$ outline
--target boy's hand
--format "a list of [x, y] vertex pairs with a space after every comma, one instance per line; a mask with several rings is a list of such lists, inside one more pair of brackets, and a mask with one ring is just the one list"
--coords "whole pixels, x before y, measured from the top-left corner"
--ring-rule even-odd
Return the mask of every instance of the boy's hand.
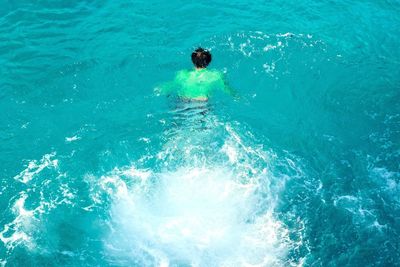
[[155, 87], [154, 90], [153, 90], [156, 96], [160, 96], [161, 94], [161, 88], [157, 87]]

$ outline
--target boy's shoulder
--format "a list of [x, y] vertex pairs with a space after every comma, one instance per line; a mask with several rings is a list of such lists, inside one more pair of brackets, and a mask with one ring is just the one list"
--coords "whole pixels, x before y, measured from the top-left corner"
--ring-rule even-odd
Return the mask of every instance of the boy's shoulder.
[[188, 77], [190, 73], [190, 70], [186, 69], [181, 70], [177, 71], [175, 77], [178, 79], [184, 79]]
[[[193, 76], [193, 75], [197, 76], [197, 74], [201, 74], [196, 70], [183, 69], [176, 72], [176, 79], [181, 80], [183, 80]], [[223, 79], [224, 74], [220, 71], [216, 69], [208, 69], [208, 68], [201, 71], [202, 74], [205, 75], [211, 79], [215, 80], [218, 79]]]
[[220, 70], [214, 69], [209, 69], [208, 72], [208, 76], [209, 74], [210, 78], [217, 79], [223, 79], [224, 74]]

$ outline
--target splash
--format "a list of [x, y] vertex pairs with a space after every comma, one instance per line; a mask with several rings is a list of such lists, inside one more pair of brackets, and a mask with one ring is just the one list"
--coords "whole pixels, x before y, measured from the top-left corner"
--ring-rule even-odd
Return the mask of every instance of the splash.
[[[152, 174], [140, 172], [133, 167], [125, 171], [135, 184], [131, 188], [116, 175], [103, 177], [103, 183], [114, 189], [115, 201], [112, 206], [111, 215], [113, 223], [112, 230], [106, 245], [110, 250], [115, 252], [114, 256], [134, 260], [142, 259], [145, 263], [144, 255], [151, 259], [148, 263], [167, 264], [188, 264], [194, 266], [236, 266], [241, 265], [268, 266], [282, 264], [281, 259], [285, 254], [285, 244], [281, 241], [287, 239], [287, 233], [281, 223], [274, 218], [273, 211], [275, 203], [263, 203], [259, 193], [260, 185], [256, 183], [249, 183], [245, 184], [235, 181], [235, 176], [230, 170], [216, 167], [208, 169], [202, 168], [182, 168], [174, 172]], [[268, 206], [260, 209], [261, 204]]]
[[72, 206], [75, 197], [74, 190], [69, 187], [66, 180], [66, 174], [61, 172], [58, 165], [59, 161], [56, 157], [56, 152], [44, 154], [40, 160], [30, 160], [27, 164], [26, 168], [13, 178], [21, 183], [21, 190], [17, 193], [16, 197], [10, 200], [10, 209], [9, 213], [5, 213], [8, 220], [4, 220], [5, 224], [0, 229], [0, 239], [9, 254], [13, 253], [14, 249], [21, 248], [27, 249], [30, 253], [39, 252], [41, 247], [38, 243], [39, 238], [45, 228], [43, 222], [50, 213], [62, 205]]
[[[206, 134], [212, 135], [221, 130], [227, 136], [218, 150], [199, 149], [199, 142], [204, 139], [204, 132], [191, 133], [191, 139], [187, 140], [185, 153], [181, 153], [181, 158], [170, 156], [182, 150], [177, 143], [182, 143], [182, 136], [176, 136], [165, 145], [163, 150], [157, 155], [161, 162], [168, 161], [168, 168], [154, 169], [139, 169], [134, 165], [115, 169], [108, 174], [101, 177], [98, 190], [91, 197], [101, 204], [103, 194], [112, 199], [109, 216], [110, 233], [104, 244], [106, 253], [113, 264], [124, 266], [132, 265], [147, 266], [282, 266], [288, 263], [286, 257], [290, 241], [288, 231], [283, 223], [276, 217], [275, 210], [277, 203], [277, 196], [284, 185], [284, 180], [271, 182], [278, 179], [268, 168], [273, 156], [259, 148], [246, 144], [240, 135], [234, 131], [231, 125], [221, 125]], [[212, 153], [214, 162], [207, 161]], [[174, 160], [180, 162], [172, 167]]]

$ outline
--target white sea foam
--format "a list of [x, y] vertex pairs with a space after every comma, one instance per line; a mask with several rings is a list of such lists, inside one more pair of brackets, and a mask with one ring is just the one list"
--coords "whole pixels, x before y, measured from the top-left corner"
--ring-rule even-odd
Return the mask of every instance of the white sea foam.
[[30, 229], [30, 224], [34, 211], [24, 209], [25, 200], [27, 199], [28, 195], [24, 192], [15, 202], [12, 209], [16, 217], [13, 221], [5, 225], [3, 229], [0, 233], [0, 239], [4, 244], [7, 249], [12, 249], [19, 244], [23, 243], [29, 248], [33, 248], [33, 241], [25, 231], [25, 229]]
[[264, 50], [265, 52], [271, 50], [278, 48], [276, 47], [278, 46], [267, 44], [269, 45], [267, 45], [263, 48], [263, 52]]
[[58, 161], [57, 159], [53, 159], [55, 155], [54, 151], [53, 153], [47, 154], [46, 154], [42, 157], [40, 161], [34, 160], [33, 160], [29, 162], [27, 167], [17, 175], [13, 178], [17, 180], [18, 180], [23, 183], [28, 183], [34, 176], [38, 174], [42, 171], [47, 168], [57, 168], [58, 166]]
[[[67, 185], [63, 184], [60, 187], [60, 194], [52, 200], [45, 197], [42, 192], [40, 195], [40, 199], [37, 205], [32, 209], [26, 209], [26, 201], [29, 197], [30, 190], [24, 191], [21, 192], [19, 198], [14, 203], [12, 207], [12, 211], [14, 218], [10, 223], [5, 224], [0, 233], [0, 239], [8, 250], [13, 250], [16, 246], [21, 245], [31, 250], [36, 247], [35, 240], [33, 235], [37, 229], [38, 224], [40, 224], [40, 216], [43, 214], [47, 214], [61, 204], [72, 204], [72, 200], [75, 196]], [[58, 178], [64, 175], [62, 175], [57, 177]]]
[[[40, 160], [33, 160], [29, 162], [28, 167], [13, 178], [25, 184], [23, 191], [19, 192], [16, 199], [13, 199], [10, 205], [12, 207], [9, 215], [10, 221], [3, 226], [0, 232], [0, 239], [9, 253], [18, 246], [22, 246], [30, 250], [36, 249], [37, 245], [35, 241], [35, 235], [41, 222], [41, 216], [45, 215], [58, 206], [63, 204], [72, 205], [72, 200], [75, 196], [74, 191], [69, 187], [67, 183], [62, 183], [67, 174], [59, 172], [58, 164], [58, 160], [54, 158], [56, 153], [45, 154]], [[45, 168], [52, 170], [51, 177], [40, 175]], [[49, 194], [50, 190], [53, 194]]]
[[[285, 228], [274, 216], [273, 210], [276, 203], [264, 203], [267, 207], [263, 210], [259, 210], [261, 200], [257, 192], [260, 188], [258, 183], [240, 183], [230, 169], [222, 168], [182, 168], [174, 172], [168, 172], [156, 174], [140, 171], [132, 167], [124, 171], [114, 170], [111, 175], [102, 177], [100, 181], [101, 187], [114, 197], [115, 201], [112, 208], [113, 229], [106, 246], [113, 252], [115, 257], [136, 259], [147, 254], [152, 260], [152, 264], [168, 266], [172, 264], [188, 264], [192, 266], [269, 266], [282, 265], [288, 240], [288, 234]], [[130, 179], [137, 180], [134, 187], [129, 188], [121, 178], [121, 174], [130, 175]], [[149, 176], [153, 176], [157, 182], [150, 182]]]
[[[222, 124], [213, 118], [211, 126], [197, 132], [176, 129], [177, 134], [169, 138], [159, 153], [152, 155], [157, 161], [157, 167], [150, 169], [141, 169], [134, 166], [144, 164], [142, 159], [129, 166], [117, 168], [99, 178], [89, 174], [85, 179], [91, 184], [90, 195], [93, 203], [85, 208], [89, 210], [111, 200], [109, 227], [109, 234], [104, 242], [105, 252], [110, 262], [116, 265], [129, 266], [136, 264], [143, 266], [281, 266], [288, 265], [287, 252], [292, 246], [286, 226], [277, 218], [275, 211], [279, 196], [288, 177], [280, 174], [275, 178], [271, 165], [276, 155], [271, 151], [264, 151], [261, 146], [252, 144], [247, 138], [253, 138], [250, 132], [243, 136], [236, 131], [236, 125], [227, 123]], [[217, 147], [209, 147], [210, 139], [221, 138], [222, 134], [223, 142]], [[286, 164], [290, 168], [294, 161]]]
[[82, 138], [77, 135], [75, 135], [71, 137], [66, 137], [65, 140], [65, 142], [69, 143], [75, 141], [79, 140], [80, 139]]

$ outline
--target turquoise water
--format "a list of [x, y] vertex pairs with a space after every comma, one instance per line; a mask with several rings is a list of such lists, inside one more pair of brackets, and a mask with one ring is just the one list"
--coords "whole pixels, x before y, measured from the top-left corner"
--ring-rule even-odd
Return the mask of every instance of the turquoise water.
[[[0, 5], [0, 212], [0, 266], [400, 266], [400, 4], [397, 0], [349, 1], [215, 1], [209, 3], [169, 1], [2, 1]], [[214, 57], [210, 67], [223, 71], [229, 84], [240, 94], [239, 100], [219, 94], [206, 103], [186, 103], [154, 93], [154, 89], [161, 83], [172, 79], [177, 71], [191, 67], [190, 52], [200, 45], [210, 49]]]

